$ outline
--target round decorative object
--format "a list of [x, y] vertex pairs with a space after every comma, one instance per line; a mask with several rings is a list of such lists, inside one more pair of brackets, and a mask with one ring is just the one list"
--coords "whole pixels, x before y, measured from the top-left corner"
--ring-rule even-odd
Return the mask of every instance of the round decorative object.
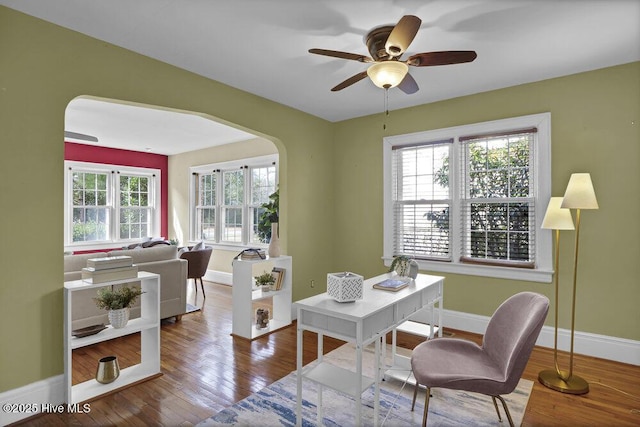
[[110, 310], [108, 312], [108, 316], [110, 323], [112, 327], [118, 329], [123, 328], [127, 325], [130, 315], [130, 308], [127, 307], [122, 309]]
[[114, 381], [119, 377], [120, 371], [118, 363], [116, 356], [109, 356], [100, 358], [96, 374], [96, 381], [102, 384], [106, 384], [110, 383]]
[[269, 257], [278, 257], [281, 255], [280, 251], [280, 245], [278, 233], [278, 223], [271, 223], [271, 236], [269, 245], [268, 249], [268, 253]]
[[259, 308], [256, 312], [256, 327], [259, 329], [264, 329], [268, 327], [269, 319], [269, 310], [267, 309]]

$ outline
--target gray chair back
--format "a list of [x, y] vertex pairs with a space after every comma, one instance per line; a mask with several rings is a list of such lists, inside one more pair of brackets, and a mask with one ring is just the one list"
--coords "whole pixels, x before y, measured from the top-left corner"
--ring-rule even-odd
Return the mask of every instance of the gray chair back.
[[498, 365], [503, 372], [505, 380], [504, 391], [499, 394], [511, 392], [516, 386], [525, 368], [548, 312], [549, 301], [545, 296], [531, 292], [523, 292], [510, 297], [497, 308], [490, 321], [483, 339], [483, 348]]

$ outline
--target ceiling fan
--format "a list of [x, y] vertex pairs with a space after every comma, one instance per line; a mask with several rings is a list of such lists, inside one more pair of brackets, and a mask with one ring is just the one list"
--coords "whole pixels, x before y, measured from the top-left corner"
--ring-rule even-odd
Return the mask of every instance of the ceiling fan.
[[415, 54], [403, 61], [399, 59], [413, 40], [422, 22], [420, 18], [412, 15], [404, 15], [395, 26], [384, 26], [375, 28], [369, 32], [365, 38], [366, 44], [371, 56], [324, 49], [310, 49], [309, 53], [357, 61], [371, 64], [367, 70], [350, 77], [331, 89], [331, 91], [339, 91], [369, 76], [376, 86], [386, 89], [397, 87], [408, 95], [418, 91], [418, 86], [415, 80], [408, 72], [408, 66], [418, 67], [444, 65], [472, 62], [477, 56], [476, 51], [447, 51], [427, 52]]

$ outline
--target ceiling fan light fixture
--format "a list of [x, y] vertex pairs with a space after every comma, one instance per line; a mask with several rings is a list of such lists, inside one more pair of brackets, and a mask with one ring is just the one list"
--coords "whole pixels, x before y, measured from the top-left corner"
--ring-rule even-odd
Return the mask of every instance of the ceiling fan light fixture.
[[386, 61], [373, 64], [367, 69], [367, 74], [375, 85], [381, 88], [387, 89], [395, 87], [400, 84], [408, 72], [408, 66], [404, 62], [394, 61]]

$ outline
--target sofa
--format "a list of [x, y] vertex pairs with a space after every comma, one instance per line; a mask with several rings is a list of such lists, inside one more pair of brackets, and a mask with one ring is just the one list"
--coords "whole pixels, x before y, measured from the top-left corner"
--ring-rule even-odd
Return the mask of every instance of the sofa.
[[[173, 245], [156, 245], [151, 247], [119, 250], [73, 255], [64, 255], [64, 280], [68, 281], [82, 279], [82, 268], [87, 267], [87, 259], [117, 256], [131, 256], [134, 264], [138, 266], [138, 271], [146, 271], [160, 275], [160, 298], [161, 302], [160, 315], [162, 319], [174, 317], [179, 321], [182, 314], [186, 313], [187, 275], [188, 262], [178, 257], [178, 248]], [[87, 289], [89, 290], [75, 292], [72, 304], [72, 329], [78, 329], [102, 323], [108, 324], [107, 311], [97, 308], [93, 299], [96, 295], [96, 289]], [[131, 308], [131, 318], [139, 317], [140, 313], [139, 301]]]

